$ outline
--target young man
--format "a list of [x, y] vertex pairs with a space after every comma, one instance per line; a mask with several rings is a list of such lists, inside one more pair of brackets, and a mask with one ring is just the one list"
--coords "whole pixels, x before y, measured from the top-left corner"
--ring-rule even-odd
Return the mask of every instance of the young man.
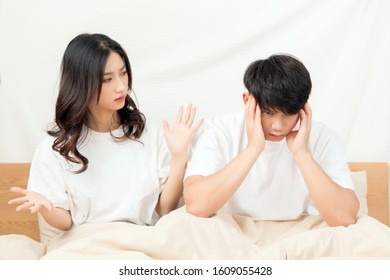
[[309, 72], [299, 60], [289, 55], [273, 55], [267, 59], [256, 61], [249, 65], [244, 76], [244, 83], [248, 92], [242, 93], [246, 111], [228, 115], [209, 120], [194, 140], [192, 155], [187, 167], [184, 189], [184, 197], [187, 211], [199, 217], [210, 217], [222, 208], [233, 214], [249, 216], [256, 220], [292, 220], [304, 215], [321, 215], [325, 222], [332, 226], [355, 224], [359, 203], [355, 193], [341, 140], [334, 132], [321, 123], [312, 121], [312, 110], [307, 102], [311, 91], [311, 81]]

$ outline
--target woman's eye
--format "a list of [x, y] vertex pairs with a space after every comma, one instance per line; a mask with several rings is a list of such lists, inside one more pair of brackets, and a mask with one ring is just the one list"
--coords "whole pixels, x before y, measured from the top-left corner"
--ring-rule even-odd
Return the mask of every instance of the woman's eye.
[[122, 72], [122, 76], [123, 76], [127, 75], [127, 71], [123, 71], [125, 72]]
[[107, 83], [111, 81], [111, 78], [107, 78], [109, 79], [103, 79], [103, 83]]

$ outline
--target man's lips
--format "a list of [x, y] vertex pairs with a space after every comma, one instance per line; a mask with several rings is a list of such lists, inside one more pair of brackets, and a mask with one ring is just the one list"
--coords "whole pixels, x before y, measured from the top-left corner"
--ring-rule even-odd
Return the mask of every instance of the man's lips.
[[287, 135], [282, 134], [280, 135], [269, 133], [268, 135], [273, 138], [283, 138]]

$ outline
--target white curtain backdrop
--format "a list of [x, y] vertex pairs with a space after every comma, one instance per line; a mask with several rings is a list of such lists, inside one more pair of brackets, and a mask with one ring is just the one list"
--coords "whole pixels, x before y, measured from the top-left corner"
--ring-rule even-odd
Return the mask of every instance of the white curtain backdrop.
[[191, 102], [198, 107], [198, 117], [207, 118], [218, 114], [243, 108], [241, 95], [244, 90], [242, 78], [246, 66], [254, 60], [267, 57], [274, 53], [290, 53], [301, 59], [310, 71], [313, 83], [313, 90], [309, 101], [313, 110], [314, 118], [324, 122], [338, 131], [344, 142], [350, 161], [390, 161], [390, 80], [389, 76], [390, 54], [390, 1], [384, 0], [244, 0], [161, 0], [111, 0], [65, 0], [61, 1], [41, 0], [0, 0], [0, 162], [23, 162], [30, 161], [36, 145], [43, 136], [47, 124], [53, 120], [55, 102], [57, 94], [61, 57], [69, 41], [82, 32], [104, 33], [121, 43], [128, 53], [133, 70], [134, 88], [140, 107], [149, 121], [174, 120], [178, 107]]

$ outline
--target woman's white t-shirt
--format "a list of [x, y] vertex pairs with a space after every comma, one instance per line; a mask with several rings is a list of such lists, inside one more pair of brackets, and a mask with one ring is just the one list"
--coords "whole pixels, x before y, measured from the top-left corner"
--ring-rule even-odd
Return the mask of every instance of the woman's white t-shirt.
[[[86, 223], [122, 221], [130, 222], [142, 225], [151, 225], [156, 221], [157, 217], [155, 210], [159, 195], [168, 176], [170, 155], [160, 126], [151, 125], [146, 127], [140, 139], [136, 140], [127, 139], [122, 141], [115, 140], [110, 133], [101, 133], [89, 130], [84, 141], [79, 148], [80, 153], [89, 160], [88, 169], [80, 174], [72, 172], [79, 170], [81, 165], [68, 162], [57, 152], [52, 149], [54, 138], [50, 136], [46, 136], [36, 149], [32, 162], [27, 189], [40, 193], [50, 200], [55, 206], [70, 211], [74, 225]], [[123, 135], [122, 127], [111, 133], [117, 136]]]
[[[285, 140], [278, 142], [266, 141], [265, 148], [238, 189], [229, 201], [225, 205], [223, 209], [233, 214], [248, 216], [256, 220], [290, 220], [295, 219], [305, 214], [319, 214], [312, 202], [302, 175]], [[239, 154], [247, 145], [247, 138], [244, 113], [240, 112], [217, 117], [207, 121], [193, 140], [191, 155], [187, 168], [185, 178], [194, 175], [207, 176], [216, 172], [221, 169]], [[313, 121], [309, 142], [309, 148], [314, 158], [332, 180], [345, 188], [354, 189], [342, 142], [335, 132], [331, 130], [321, 123]]]

